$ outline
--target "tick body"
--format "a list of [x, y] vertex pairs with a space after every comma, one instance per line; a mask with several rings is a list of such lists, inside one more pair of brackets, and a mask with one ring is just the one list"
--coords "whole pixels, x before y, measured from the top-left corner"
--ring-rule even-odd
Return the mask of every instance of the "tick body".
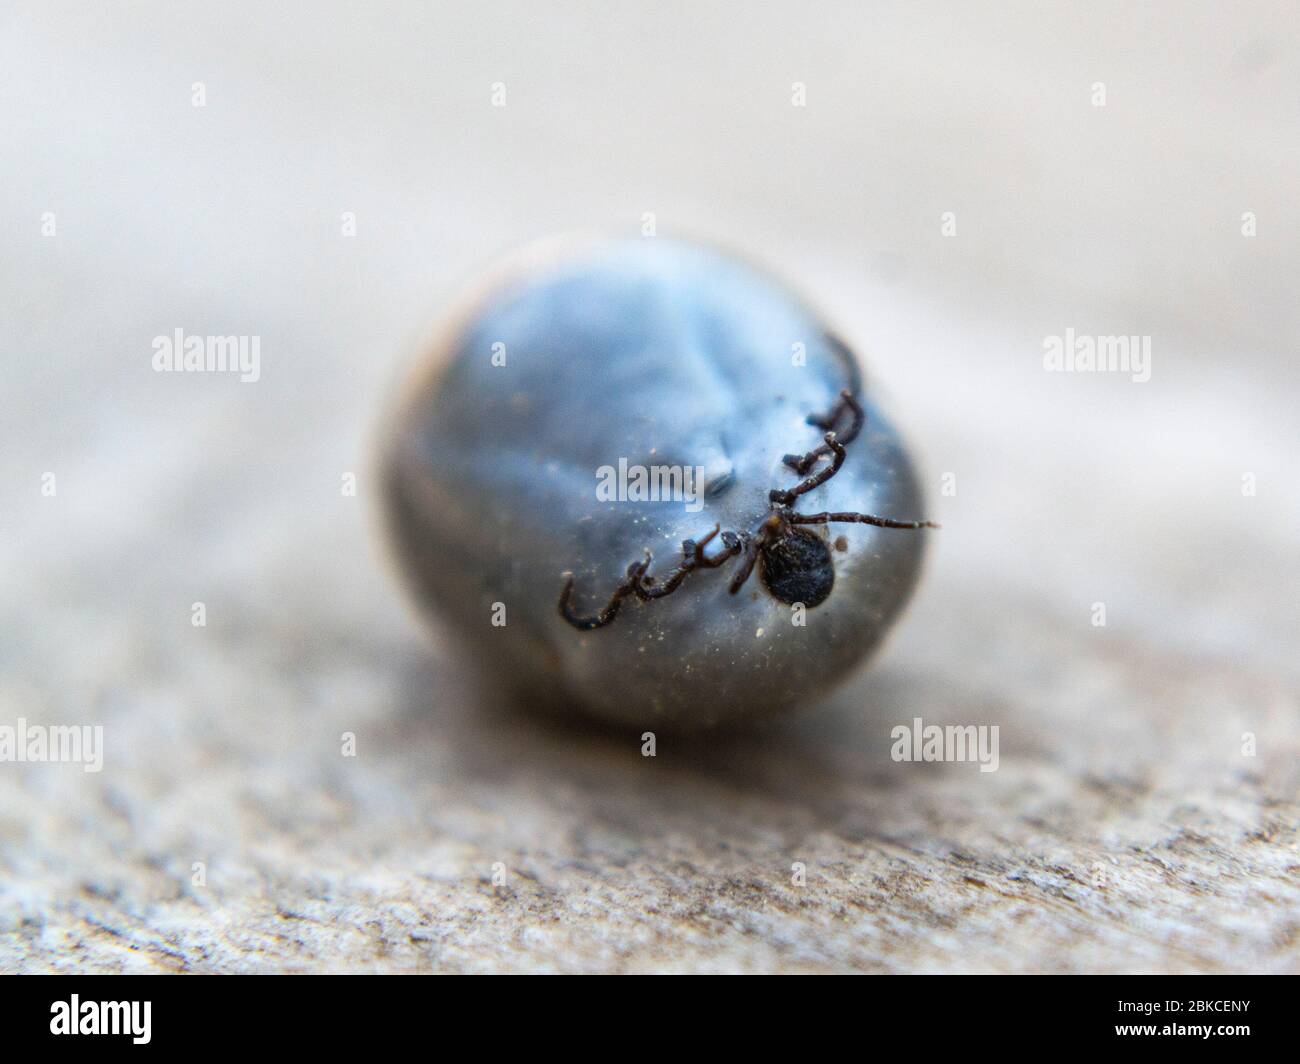
[[[579, 244], [524, 259], [467, 302], [429, 352], [394, 413], [383, 457], [384, 500], [395, 553], [417, 597], [472, 656], [534, 701], [643, 728], [712, 726], [811, 702], [869, 654], [910, 594], [922, 556], [921, 502], [911, 465], [894, 430], [870, 400], [854, 357], [817, 317], [767, 275], [713, 249], [656, 238]], [[648, 470], [683, 490], [649, 497], [600, 491], [602, 470]]]

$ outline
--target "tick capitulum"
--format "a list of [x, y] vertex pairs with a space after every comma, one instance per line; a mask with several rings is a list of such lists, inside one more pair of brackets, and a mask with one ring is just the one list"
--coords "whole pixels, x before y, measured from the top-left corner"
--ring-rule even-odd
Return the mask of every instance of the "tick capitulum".
[[[674, 593], [695, 569], [717, 568], [737, 555], [742, 560], [729, 585], [730, 594], [737, 594], [758, 564], [762, 581], [769, 592], [781, 602], [816, 607], [830, 595], [835, 580], [831, 552], [824, 540], [802, 526], [835, 523], [858, 523], [884, 528], [913, 530], [940, 527], [930, 521], [902, 521], [854, 512], [797, 513], [794, 500], [829, 481], [843, 466], [847, 445], [858, 436], [865, 422], [865, 414], [850, 390], [844, 390], [829, 415], [808, 417], [808, 423], [826, 429], [823, 444], [801, 456], [785, 455], [784, 463], [805, 478], [791, 489], [773, 489], [769, 494], [772, 509], [752, 532], [721, 531], [717, 525], [700, 541], [684, 540], [679, 564], [662, 582], [648, 573], [653, 558], [647, 549], [643, 559], [629, 564], [624, 582], [615, 589], [605, 606], [593, 615], [579, 616], [572, 611], [573, 575], [567, 572], [558, 605], [561, 616], [576, 629], [589, 630], [606, 626], [616, 618], [624, 600], [633, 596], [645, 602]], [[711, 556], [704, 549], [720, 534], [722, 549]], [[847, 413], [852, 417], [842, 435], [834, 430]], [[829, 455], [831, 461], [815, 472], [809, 472]]]

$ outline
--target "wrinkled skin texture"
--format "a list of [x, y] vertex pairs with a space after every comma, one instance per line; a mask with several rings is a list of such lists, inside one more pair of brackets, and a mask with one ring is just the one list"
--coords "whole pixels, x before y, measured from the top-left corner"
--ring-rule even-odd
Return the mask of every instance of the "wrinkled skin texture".
[[[830, 594], [795, 626], [791, 607], [771, 595], [758, 570], [734, 596], [727, 589], [738, 560], [691, 574], [674, 594], [653, 602], [626, 601], [610, 626], [583, 632], [568, 625], [556, 609], [565, 571], [574, 573], [574, 610], [594, 614], [648, 548], [660, 579], [678, 564], [683, 539], [701, 539], [712, 527], [751, 532], [770, 510], [768, 492], [801, 480], [781, 459], [816, 447], [823, 433], [805, 419], [830, 411], [841, 388], [855, 387], [868, 419], [837, 476], [797, 501], [799, 511], [858, 511], [910, 521], [924, 516], [914, 473], [897, 435], [861, 388], [851, 356], [799, 302], [762, 272], [711, 249], [655, 238], [583, 246], [495, 283], [433, 352], [400, 401], [383, 458], [385, 507], [397, 559], [422, 607], [439, 616], [472, 657], [536, 703], [585, 713], [637, 729], [710, 727], [812, 703], [871, 653], [912, 590], [928, 533], [844, 524], [804, 527], [829, 546], [835, 572]], [[683, 502], [598, 502], [597, 469], [628, 464], [703, 466], [708, 487], [702, 511], [689, 512]], [[506, 626], [491, 625], [493, 602], [506, 605]], [[506, 366], [492, 365], [496, 343], [505, 343]], [[806, 365], [792, 364], [794, 344], [804, 344]]]

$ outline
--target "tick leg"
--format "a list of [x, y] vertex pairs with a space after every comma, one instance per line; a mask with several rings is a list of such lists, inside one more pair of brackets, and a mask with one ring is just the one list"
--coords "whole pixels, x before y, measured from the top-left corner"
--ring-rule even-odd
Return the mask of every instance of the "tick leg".
[[711, 558], [706, 556], [704, 549], [719, 533], [721, 527], [717, 525], [699, 541], [687, 540], [682, 543], [682, 560], [674, 571], [660, 584], [656, 585], [652, 577], [646, 576], [635, 589], [636, 595], [644, 601], [663, 597], [675, 591], [689, 574], [697, 568], [716, 568], [740, 551], [739, 543], [729, 544], [717, 555]]
[[774, 489], [768, 494], [771, 502], [784, 506], [790, 506], [796, 498], [813, 490], [833, 477], [841, 468], [846, 456], [845, 447], [837, 440], [835, 432], [827, 432], [824, 438], [825, 445], [834, 456], [832, 463], [807, 478], [793, 488], [788, 490]]
[[790, 513], [787, 519], [793, 524], [860, 523], [883, 528], [916, 530], [924, 528], [939, 529], [941, 525], [928, 521], [916, 521], [908, 522], [853, 512], [823, 512], [815, 514]]
[[719, 526], [715, 525], [714, 529], [695, 545], [694, 560], [695, 567], [706, 568], [717, 568], [740, 552], [741, 544], [738, 538], [732, 533], [723, 533], [723, 550], [713, 557], [707, 557], [703, 549], [719, 533]]
[[622, 585], [616, 590], [607, 604], [597, 614], [585, 617], [574, 614], [571, 607], [571, 599], [574, 582], [573, 574], [568, 574], [558, 604], [560, 615], [571, 625], [580, 630], [590, 630], [602, 627], [610, 623], [616, 618], [626, 593]]
[[729, 584], [729, 593], [735, 595], [748, 579], [751, 574], [758, 557], [761, 546], [760, 537], [753, 536], [748, 538], [744, 544], [741, 563]]
[[580, 630], [592, 630], [609, 624], [615, 619], [625, 598], [637, 592], [652, 558], [647, 550], [645, 560], [629, 565], [627, 580], [616, 588], [607, 604], [593, 616], [579, 616], [572, 611], [571, 602], [574, 580], [573, 573], [564, 574], [566, 578], [558, 604], [559, 613], [570, 624]]
[[559, 613], [568, 623], [580, 630], [590, 630], [608, 625], [616, 618], [624, 599], [632, 595], [643, 601], [649, 601], [670, 595], [679, 588], [687, 576], [697, 568], [717, 568], [742, 550], [741, 540], [733, 533], [722, 533], [724, 549], [713, 557], [706, 556], [704, 549], [720, 532], [717, 525], [699, 541], [687, 540], [682, 543], [682, 560], [666, 578], [660, 581], [647, 573], [653, 558], [648, 550], [643, 560], [629, 565], [625, 582], [616, 588], [607, 604], [593, 616], [579, 616], [573, 612], [571, 603], [574, 579], [571, 573], [565, 574], [565, 582], [558, 604]]
[[683, 561], [661, 583], [649, 576], [645, 576], [634, 589], [637, 598], [647, 601], [667, 596], [675, 591], [693, 569], [693, 556], [695, 544], [690, 540], [683, 542]]
[[[829, 414], [824, 416], [812, 415], [807, 419], [809, 424], [832, 432], [846, 409], [852, 412], [852, 420], [847, 430], [836, 435], [841, 443], [846, 445], [852, 442], [859, 434], [865, 423], [865, 413], [850, 390], [845, 390], [840, 393], [840, 397], [836, 405]], [[802, 456], [784, 455], [783, 462], [801, 475], [806, 475], [819, 458], [832, 453], [829, 447], [824, 444]]]

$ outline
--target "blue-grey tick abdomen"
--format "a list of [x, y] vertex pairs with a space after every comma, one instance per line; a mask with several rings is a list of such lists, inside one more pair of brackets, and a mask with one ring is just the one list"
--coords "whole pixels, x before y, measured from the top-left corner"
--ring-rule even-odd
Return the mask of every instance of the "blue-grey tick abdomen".
[[[392, 418], [383, 459], [385, 509], [396, 555], [418, 598], [477, 661], [528, 697], [640, 728], [712, 726], [812, 701], [868, 655], [905, 602], [915, 581], [926, 532], [844, 522], [796, 524], [797, 515], [860, 513], [912, 522], [923, 516], [915, 477], [900, 440], [865, 392], [852, 356], [812, 313], [770, 277], [718, 250], [652, 237], [575, 245], [506, 273], [470, 304], [422, 364]], [[700, 553], [717, 566], [692, 565], [669, 594], [663, 586], [684, 560], [683, 541], [701, 541], [717, 526], [720, 531]], [[853, 412], [839, 397], [848, 389], [866, 423], [836, 458], [824, 430], [849, 440]], [[834, 475], [795, 498], [774, 502], [770, 493], [790, 490], [839, 461]], [[622, 588], [612, 619], [583, 628], [572, 621], [597, 618]], [[823, 449], [801, 475], [785, 458]], [[749, 552], [754, 572], [733, 594], [731, 587]], [[558, 604], [569, 579], [568, 620]]]

